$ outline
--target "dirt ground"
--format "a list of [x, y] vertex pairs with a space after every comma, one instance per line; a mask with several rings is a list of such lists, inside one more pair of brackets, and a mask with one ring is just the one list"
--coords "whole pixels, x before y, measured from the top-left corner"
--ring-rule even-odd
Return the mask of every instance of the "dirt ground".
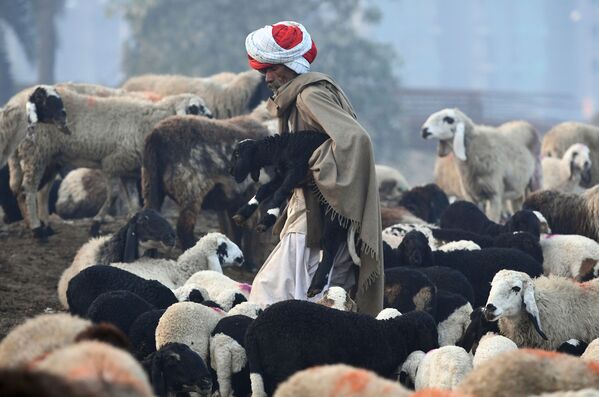
[[[8, 225], [0, 223], [0, 340], [6, 335], [12, 327], [21, 323], [26, 319], [45, 312], [63, 311], [57, 297], [57, 284], [62, 271], [70, 265], [77, 251], [89, 238], [88, 234], [92, 221], [88, 219], [64, 221], [53, 215], [50, 222], [56, 234], [49, 237], [47, 242], [34, 241], [29, 230], [23, 221]], [[212, 231], [218, 231], [216, 217], [200, 216], [196, 230], [196, 236]], [[225, 269], [225, 273], [237, 281], [252, 282], [253, 273], [240, 269]], [[123, 217], [102, 226], [102, 234], [115, 232], [127, 220]], [[170, 254], [176, 258], [180, 252], [175, 251]], [[174, 226], [174, 219], [168, 219]]]

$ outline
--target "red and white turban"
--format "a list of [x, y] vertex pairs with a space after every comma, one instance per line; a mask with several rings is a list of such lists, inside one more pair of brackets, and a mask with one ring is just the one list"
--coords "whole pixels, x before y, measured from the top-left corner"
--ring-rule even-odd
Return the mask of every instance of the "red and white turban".
[[310, 72], [310, 66], [317, 54], [317, 49], [313, 41], [304, 26], [296, 22], [290, 21], [283, 21], [270, 26], [266, 26], [251, 33], [247, 36], [245, 44], [250, 66], [256, 70], [260, 70], [271, 66], [274, 64], [283, 64], [299, 74]]

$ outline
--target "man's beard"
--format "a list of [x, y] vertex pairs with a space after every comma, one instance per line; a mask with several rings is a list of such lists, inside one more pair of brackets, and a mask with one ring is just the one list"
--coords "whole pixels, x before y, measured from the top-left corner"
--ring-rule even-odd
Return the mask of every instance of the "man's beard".
[[274, 81], [270, 83], [267, 83], [267, 87], [274, 93], [280, 88], [282, 84], [278, 81]]

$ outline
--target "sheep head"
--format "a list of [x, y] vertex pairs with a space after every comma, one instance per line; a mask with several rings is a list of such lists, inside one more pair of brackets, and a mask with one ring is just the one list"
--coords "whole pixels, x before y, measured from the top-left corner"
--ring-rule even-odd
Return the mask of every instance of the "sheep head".
[[458, 108], [451, 109], [447, 108], [432, 114], [423, 124], [421, 132], [424, 139], [431, 137], [439, 139], [438, 156], [443, 157], [447, 156], [452, 148], [456, 157], [462, 161], [466, 161], [465, 133], [467, 118]]
[[530, 319], [535, 329], [543, 339], [547, 340], [547, 336], [544, 333], [541, 326], [540, 317], [534, 294], [534, 285], [530, 276], [525, 273], [509, 270], [500, 270], [494, 277], [492, 281], [488, 300], [484, 310], [487, 321], [495, 321], [502, 317], [506, 318], [518, 316], [524, 311]]
[[66, 134], [71, 134], [67, 126], [67, 116], [62, 99], [54, 87], [46, 85], [42, 85], [37, 87], [30, 96], [26, 105], [26, 110], [28, 121], [28, 130], [31, 132], [37, 123], [44, 123], [56, 125], [60, 131]]
[[420, 267], [432, 266], [434, 262], [432, 251], [429, 245], [427, 237], [421, 232], [414, 230], [412, 230], [405, 235], [397, 250], [399, 261], [403, 266]]
[[578, 143], [570, 146], [564, 154], [563, 159], [569, 163], [570, 173], [570, 179], [573, 179], [576, 175], [580, 175], [581, 181], [581, 186], [588, 187], [591, 181], [591, 169], [592, 161], [590, 157], [590, 150], [586, 145]]
[[174, 230], [167, 220], [162, 217], [157, 211], [149, 209], [144, 209], [133, 216], [123, 228], [126, 229], [125, 244], [122, 261], [125, 262], [131, 262], [139, 257], [138, 247], [145, 250], [161, 248], [172, 249], [176, 243], [176, 235]]
[[208, 118], [213, 118], [213, 114], [209, 108], [206, 105], [202, 98], [198, 97], [192, 97], [189, 102], [185, 110], [185, 114], [192, 115], [204, 116]]
[[258, 150], [257, 141], [252, 139], [246, 139], [239, 142], [238, 143], [235, 148], [232, 155], [230, 173], [235, 179], [237, 183], [243, 182], [250, 173], [252, 178], [256, 182], [258, 182], [260, 174], [260, 168], [256, 164], [257, 162], [255, 158]]

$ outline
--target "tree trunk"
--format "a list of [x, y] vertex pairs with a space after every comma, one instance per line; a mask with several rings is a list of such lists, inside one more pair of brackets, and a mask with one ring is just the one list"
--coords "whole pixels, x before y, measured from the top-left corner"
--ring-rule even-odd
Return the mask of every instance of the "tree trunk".
[[35, 12], [37, 32], [37, 49], [38, 71], [38, 83], [43, 84], [50, 84], [54, 83], [55, 54], [57, 46], [55, 22], [55, 17], [60, 8], [59, 4], [61, 0], [38, 0], [36, 3]]

